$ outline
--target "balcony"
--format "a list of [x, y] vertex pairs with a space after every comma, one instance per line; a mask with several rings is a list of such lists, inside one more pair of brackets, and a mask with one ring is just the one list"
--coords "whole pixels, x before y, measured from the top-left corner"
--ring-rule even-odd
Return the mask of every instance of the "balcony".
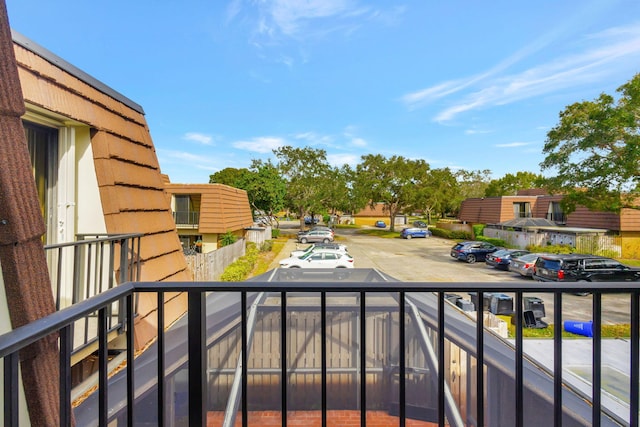
[[[77, 425], [180, 425], [199, 426], [269, 425], [266, 417], [275, 418], [277, 425], [297, 425], [304, 416], [308, 425], [351, 425], [346, 421], [378, 426], [384, 418], [390, 425], [411, 426], [638, 425], [640, 338], [640, 290], [636, 283], [564, 284], [554, 287], [553, 324], [562, 325], [562, 294], [586, 288], [593, 293], [593, 331], [589, 393], [569, 384], [562, 357], [573, 344], [558, 334], [547, 344], [554, 363], [549, 369], [525, 355], [523, 299], [527, 293], [539, 292], [539, 283], [401, 283], [375, 270], [358, 269], [336, 276], [334, 271], [299, 272], [294, 278], [287, 270], [278, 269], [243, 283], [125, 283], [0, 337], [0, 357], [4, 358], [5, 426], [19, 426], [17, 382], [20, 349], [52, 333], [60, 332], [60, 391], [61, 425], [71, 425], [72, 411]], [[619, 293], [629, 295], [631, 330], [627, 407], [624, 413], [609, 408], [600, 330], [603, 294]], [[72, 323], [97, 311], [99, 343], [97, 390], [83, 399], [74, 399], [68, 380]], [[508, 292], [514, 295], [516, 330], [513, 340], [501, 339], [449, 302], [446, 294], [473, 292], [479, 302], [485, 293]], [[135, 358], [133, 350], [134, 298], [141, 293], [155, 293], [158, 303], [158, 340]], [[108, 363], [106, 319], [110, 303], [124, 299], [127, 345], [125, 360], [117, 370]], [[162, 303], [165, 292], [188, 292], [188, 314], [173, 325], [165, 325]]]
[[[100, 294], [122, 283], [139, 281], [141, 264], [139, 258], [142, 233], [109, 235], [99, 234], [80, 234], [76, 236], [77, 241], [44, 246], [48, 264], [56, 310], [60, 310]], [[97, 339], [97, 315], [92, 314], [74, 323], [72, 351], [76, 360], [84, 357], [91, 352]], [[111, 304], [107, 311], [107, 330], [113, 336], [123, 332], [124, 313], [119, 310], [122, 301]]]
[[199, 225], [199, 212], [195, 211], [173, 211], [173, 217], [176, 224], [177, 228], [184, 229], [197, 229]]

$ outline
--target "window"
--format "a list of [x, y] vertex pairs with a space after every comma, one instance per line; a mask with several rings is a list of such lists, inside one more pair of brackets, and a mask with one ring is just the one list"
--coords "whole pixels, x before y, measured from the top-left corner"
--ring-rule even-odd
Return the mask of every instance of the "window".
[[533, 215], [531, 215], [531, 210], [530, 203], [528, 202], [515, 202], [514, 204], [513, 202], [514, 216], [516, 218], [529, 218]]
[[57, 211], [56, 194], [58, 167], [58, 129], [38, 125], [28, 122], [24, 122], [25, 133], [31, 160], [31, 164], [36, 186], [41, 209], [47, 231], [45, 235], [45, 244], [53, 243], [54, 234], [53, 230], [56, 230], [56, 213]]
[[550, 202], [548, 208], [547, 215], [547, 219], [562, 224], [566, 223], [566, 219], [560, 203], [561, 202]]
[[176, 225], [197, 225], [199, 222], [199, 217], [197, 209], [194, 205], [194, 201], [190, 195], [174, 195], [174, 201], [175, 205], [174, 218]]

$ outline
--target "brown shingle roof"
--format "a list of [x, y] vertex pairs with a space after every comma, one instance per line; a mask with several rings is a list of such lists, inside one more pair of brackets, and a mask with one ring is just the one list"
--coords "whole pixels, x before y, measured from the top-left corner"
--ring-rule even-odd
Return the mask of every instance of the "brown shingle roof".
[[[16, 328], [53, 312], [55, 308], [41, 237], [45, 230], [31, 168], [31, 164], [23, 127], [20, 117], [26, 111], [22, 96], [5, 3], [0, 1], [0, 89], [0, 263], [2, 267], [3, 278], [12, 326]], [[21, 366], [24, 389], [32, 425], [59, 425], [58, 384], [58, 357], [56, 336], [53, 335], [32, 345], [30, 349], [21, 352]]]
[[254, 224], [246, 191], [221, 184], [165, 184], [166, 191], [173, 195], [183, 194], [200, 195], [199, 233], [223, 233], [230, 231], [241, 230]]

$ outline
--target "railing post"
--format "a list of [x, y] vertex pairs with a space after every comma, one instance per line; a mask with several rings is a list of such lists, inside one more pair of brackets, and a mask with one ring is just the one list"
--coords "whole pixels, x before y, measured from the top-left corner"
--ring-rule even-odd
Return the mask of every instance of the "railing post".
[[639, 383], [640, 371], [640, 305], [638, 292], [631, 292], [631, 345], [630, 396], [630, 427], [639, 427], [639, 393], [640, 385]]
[[484, 294], [480, 289], [477, 293], [477, 304], [476, 311], [477, 315], [476, 330], [476, 365], [476, 420], [476, 425], [479, 427], [484, 427]]
[[165, 348], [164, 317], [164, 292], [158, 292], [157, 297], [157, 304], [158, 308], [157, 313], [157, 331], [158, 336], [157, 343], [157, 349], [158, 353], [157, 358], [157, 407], [158, 427], [164, 427], [165, 423], [165, 402], [164, 398], [165, 392]]
[[562, 371], [563, 367], [562, 354], [562, 292], [556, 291], [554, 294], [554, 427], [560, 427], [562, 424], [562, 416], [563, 412], [562, 397], [563, 384], [562, 379]]
[[70, 426], [71, 424], [71, 374], [71, 355], [73, 348], [73, 338], [71, 325], [68, 325], [60, 330], [60, 344], [59, 367], [59, 372], [60, 384], [59, 388], [60, 408], [60, 426]]
[[207, 367], [206, 354], [206, 312], [205, 297], [203, 292], [196, 290], [188, 291], [188, 377], [189, 391], [188, 395], [189, 417], [189, 427], [206, 427], [206, 406], [204, 402], [206, 397], [206, 371]]
[[19, 392], [18, 381], [18, 369], [19, 355], [18, 351], [4, 357], [4, 407], [4, 426], [19, 426], [18, 407]]

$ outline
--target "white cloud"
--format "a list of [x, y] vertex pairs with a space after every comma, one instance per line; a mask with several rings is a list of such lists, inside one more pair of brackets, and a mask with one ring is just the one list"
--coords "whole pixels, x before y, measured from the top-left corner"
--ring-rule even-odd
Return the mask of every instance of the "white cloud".
[[[450, 106], [436, 114], [434, 120], [439, 122], [448, 121], [463, 112], [512, 103], [521, 100], [544, 95], [600, 81], [614, 73], [631, 74], [637, 71], [637, 64], [640, 59], [640, 23], [633, 26], [614, 28], [586, 37], [581, 43], [589, 43], [582, 51], [571, 55], [566, 55], [515, 74], [502, 74], [507, 68], [549, 43], [550, 38], [539, 41], [506, 59], [485, 73], [467, 78], [444, 82], [425, 89], [404, 95], [401, 99], [410, 110], [417, 108], [441, 98], [452, 98]], [[453, 97], [459, 93], [458, 98]]]
[[255, 137], [250, 140], [246, 141], [237, 141], [232, 143], [232, 146], [238, 149], [244, 150], [252, 152], [263, 153], [271, 153], [273, 150], [285, 145], [287, 141], [282, 138], [276, 137]]
[[469, 129], [464, 131], [464, 133], [468, 135], [485, 134], [491, 133], [493, 131], [485, 130]]
[[184, 140], [191, 141], [199, 143], [203, 145], [212, 145], [213, 141], [213, 138], [209, 135], [204, 134], [195, 132], [189, 132], [191, 133], [186, 133], [183, 137]]
[[357, 147], [363, 147], [367, 146], [367, 141], [362, 138], [356, 137], [351, 140], [352, 145], [356, 146]]
[[496, 144], [495, 147], [502, 148], [513, 148], [525, 146], [530, 145], [530, 143], [524, 142], [510, 142], [512, 143]]
[[333, 166], [340, 167], [346, 164], [351, 166], [355, 166], [359, 163], [360, 159], [359, 155], [343, 153], [341, 154], [328, 154], [327, 159], [328, 163]]

